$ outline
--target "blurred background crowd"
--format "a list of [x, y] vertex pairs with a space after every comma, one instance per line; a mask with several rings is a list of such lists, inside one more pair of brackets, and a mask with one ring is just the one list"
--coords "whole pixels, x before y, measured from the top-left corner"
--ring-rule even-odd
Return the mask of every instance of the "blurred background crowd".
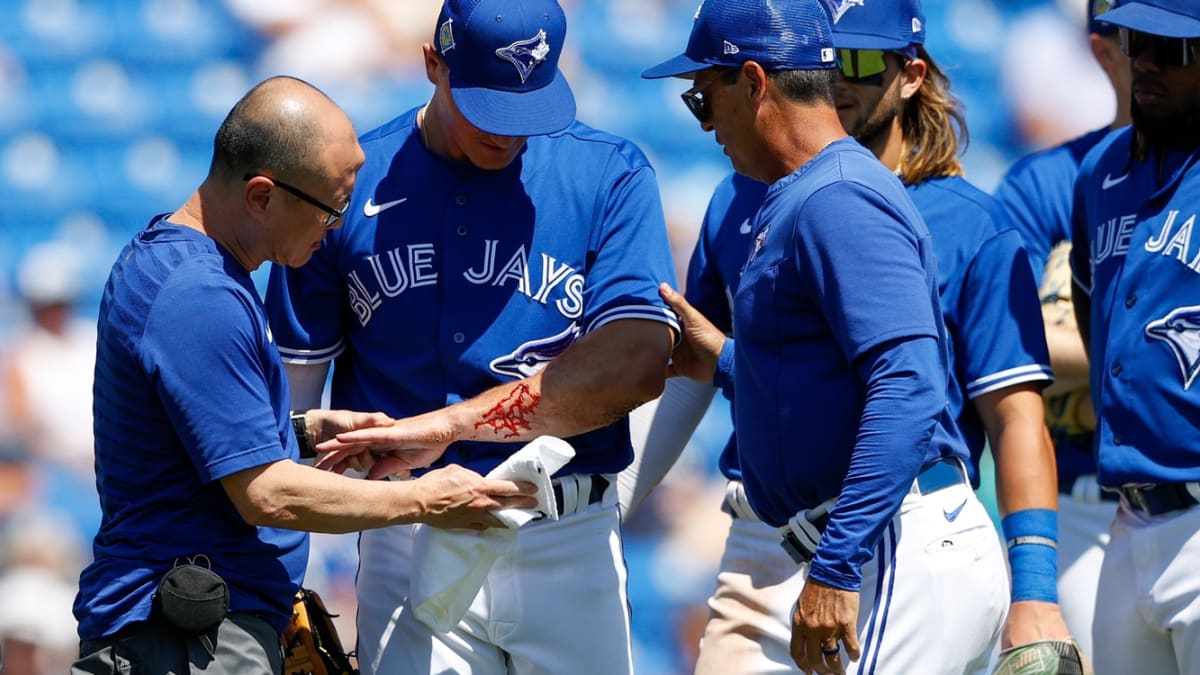
[[[107, 271], [121, 246], [155, 214], [175, 210], [207, 171], [213, 134], [232, 104], [262, 76], [288, 74], [307, 79], [342, 104], [361, 133], [424, 101], [431, 90], [421, 67], [420, 44], [431, 40], [440, 0], [0, 0], [0, 430], [0, 601], [0, 639], [6, 675], [63, 673], [78, 646], [70, 605], [100, 517], [92, 474], [91, 389], [96, 310]], [[948, 73], [966, 112], [972, 140], [963, 158], [970, 180], [990, 192], [1016, 157], [1101, 126], [1114, 116], [1111, 92], [1086, 47], [1084, 0], [925, 0], [929, 50]], [[681, 280], [711, 190], [730, 167], [717, 145], [699, 129], [678, 98], [683, 82], [642, 81], [640, 70], [674, 54], [687, 35], [697, 0], [561, 0], [568, 15], [568, 50], [561, 63], [577, 97], [580, 120], [637, 142], [657, 169]], [[638, 672], [653, 675], [689, 672], [728, 521], [719, 510], [724, 482], [716, 474], [716, 458], [729, 432], [728, 405], [718, 396], [680, 463], [625, 531]], [[316, 535], [308, 585], [321, 591], [340, 618], [343, 637], [353, 645], [355, 536]], [[265, 285], [265, 266], [255, 277]]]

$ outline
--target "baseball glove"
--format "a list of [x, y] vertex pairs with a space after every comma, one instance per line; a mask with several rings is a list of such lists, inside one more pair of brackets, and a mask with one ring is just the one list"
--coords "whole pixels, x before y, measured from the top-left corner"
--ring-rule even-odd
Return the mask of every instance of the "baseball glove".
[[295, 597], [292, 619], [281, 636], [284, 655], [284, 675], [358, 675], [358, 670], [352, 666], [349, 656], [343, 648], [332, 619], [337, 616], [329, 613], [319, 595], [310, 589], [300, 588]]
[[1073, 639], [1064, 640], [1042, 640], [1002, 651], [993, 675], [1092, 675], [1092, 670]]

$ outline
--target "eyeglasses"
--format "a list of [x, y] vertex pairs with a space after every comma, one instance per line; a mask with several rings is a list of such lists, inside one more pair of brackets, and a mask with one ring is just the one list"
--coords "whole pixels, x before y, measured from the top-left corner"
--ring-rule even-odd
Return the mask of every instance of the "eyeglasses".
[[704, 124], [710, 121], [712, 113], [709, 102], [703, 91], [718, 79], [727, 79], [730, 72], [741, 72], [737, 69], [727, 68], [714, 70], [712, 76], [705, 80], [703, 84], [698, 84], [680, 96], [687, 108], [700, 123]]
[[302, 190], [296, 187], [277, 179], [259, 174], [250, 173], [243, 176], [243, 180], [247, 181], [253, 178], [262, 177], [272, 181], [272, 183], [301, 200], [327, 213], [324, 224], [327, 229], [332, 228], [344, 215], [349, 207], [349, 200], [339, 210], [331, 207]]
[[887, 68], [886, 57], [889, 52], [883, 50], [869, 49], [853, 49], [839, 48], [836, 59], [838, 69], [846, 80], [858, 83], [869, 84], [881, 84], [883, 75]]
[[1165, 67], [1186, 67], [1197, 63], [1197, 53], [1200, 49], [1200, 39], [1192, 38], [1172, 38], [1145, 33], [1122, 27], [1119, 30], [1119, 39], [1122, 52], [1131, 59], [1136, 59], [1150, 49], [1153, 56], [1153, 63]]

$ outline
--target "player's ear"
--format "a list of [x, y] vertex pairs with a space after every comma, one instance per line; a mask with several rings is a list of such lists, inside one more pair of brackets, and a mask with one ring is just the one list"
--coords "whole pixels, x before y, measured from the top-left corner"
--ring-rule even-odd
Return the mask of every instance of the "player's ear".
[[915, 58], [904, 63], [900, 74], [901, 80], [901, 98], [904, 100], [911, 98], [921, 87], [928, 71], [928, 64], [923, 60], [919, 58]]
[[441, 78], [441, 70], [447, 67], [444, 61], [431, 44], [425, 43], [422, 47], [424, 64], [427, 78], [431, 84], [436, 86]]
[[741, 66], [743, 78], [745, 77], [749, 85], [749, 94], [753, 103], [759, 104], [766, 93], [766, 89], [767, 73], [759, 63], [752, 61], [748, 61]]

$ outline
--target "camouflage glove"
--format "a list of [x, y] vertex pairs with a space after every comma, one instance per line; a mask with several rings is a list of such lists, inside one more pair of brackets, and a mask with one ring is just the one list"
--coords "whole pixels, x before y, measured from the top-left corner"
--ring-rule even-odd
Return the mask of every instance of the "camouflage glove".
[[1001, 652], [999, 660], [993, 675], [1092, 675], [1092, 670], [1073, 639], [1065, 640], [1045, 640], [1007, 649]]

